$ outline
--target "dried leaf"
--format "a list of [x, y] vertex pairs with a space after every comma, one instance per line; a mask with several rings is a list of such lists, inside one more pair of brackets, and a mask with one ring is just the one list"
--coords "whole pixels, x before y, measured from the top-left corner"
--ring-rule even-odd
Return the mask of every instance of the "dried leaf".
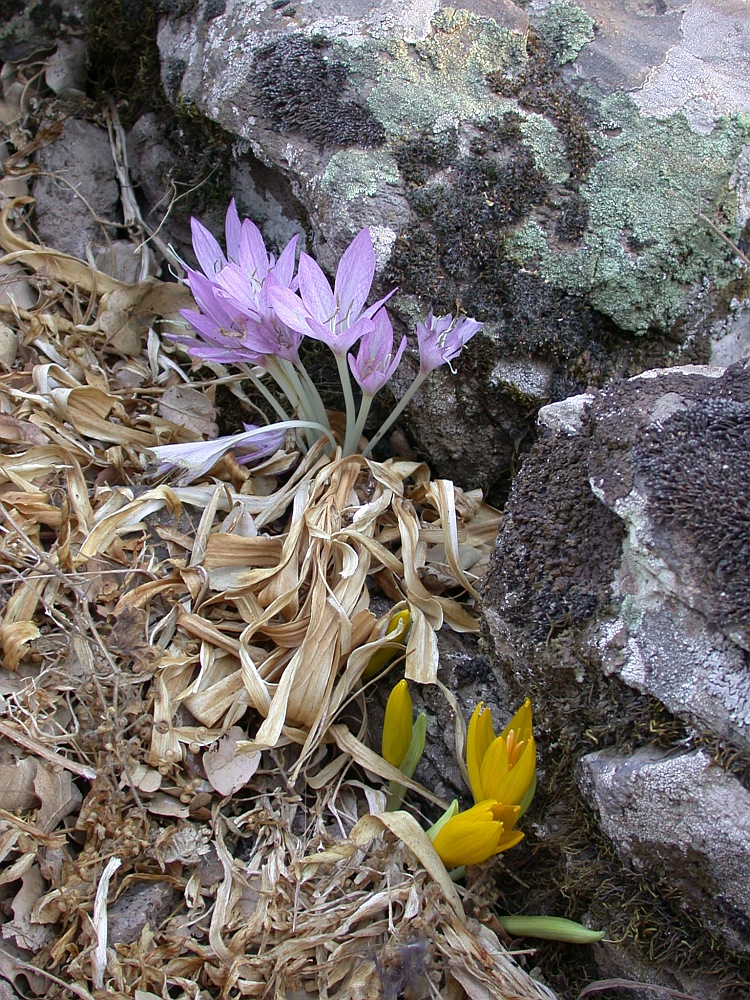
[[259, 766], [261, 756], [260, 752], [236, 755], [238, 743], [245, 735], [241, 727], [233, 727], [229, 731], [203, 753], [202, 759], [207, 778], [215, 790], [225, 797], [231, 796], [246, 785]]

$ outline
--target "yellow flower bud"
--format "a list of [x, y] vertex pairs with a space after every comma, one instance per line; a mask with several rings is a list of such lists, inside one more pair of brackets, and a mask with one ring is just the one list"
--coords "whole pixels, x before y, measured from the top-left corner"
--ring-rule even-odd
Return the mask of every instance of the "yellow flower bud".
[[413, 710], [412, 701], [406, 680], [401, 680], [393, 688], [387, 702], [382, 737], [382, 757], [396, 768], [400, 768], [409, 750], [412, 737], [413, 717]]

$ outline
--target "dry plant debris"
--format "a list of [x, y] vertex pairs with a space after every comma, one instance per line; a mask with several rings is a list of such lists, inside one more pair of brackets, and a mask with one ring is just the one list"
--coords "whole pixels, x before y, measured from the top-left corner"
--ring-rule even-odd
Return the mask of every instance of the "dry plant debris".
[[369, 611], [369, 585], [412, 613], [413, 624], [405, 654], [405, 676], [426, 684], [437, 680], [436, 629], [474, 630], [473, 598], [497, 529], [497, 513], [414, 462], [279, 452], [250, 473], [226, 455], [207, 481], [180, 488], [148, 479], [150, 447], [216, 435], [213, 393], [221, 380], [243, 392], [220, 368], [210, 383], [198, 383], [182, 368], [182, 354], [161, 335], [188, 295], [183, 286], [152, 279], [126, 286], [86, 263], [37, 245], [26, 229], [31, 200], [17, 190], [32, 143], [21, 141], [1, 185], [0, 241], [5, 279], [26, 287], [33, 305], [0, 294], [0, 328], [12, 331], [0, 373], [0, 646], [0, 811], [1, 975], [20, 993], [37, 996], [207, 997], [220, 996], [368, 998], [406, 995], [536, 1000], [553, 996], [519, 967], [490, 927], [471, 920], [423, 829], [406, 812], [384, 813], [385, 796], [375, 775], [421, 790], [366, 745], [367, 715], [360, 678], [374, 652], [383, 647], [388, 620]]

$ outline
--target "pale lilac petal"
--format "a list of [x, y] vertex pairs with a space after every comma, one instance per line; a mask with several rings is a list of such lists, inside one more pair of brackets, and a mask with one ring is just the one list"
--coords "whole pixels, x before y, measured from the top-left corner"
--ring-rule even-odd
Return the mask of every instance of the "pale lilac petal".
[[238, 259], [238, 245], [241, 228], [241, 224], [237, 210], [234, 197], [230, 202], [227, 210], [225, 224], [227, 254], [228, 260], [237, 263]]
[[[310, 325], [311, 317], [300, 298], [289, 289], [272, 280], [272, 275], [268, 280], [268, 302], [278, 318], [287, 326], [303, 335], [312, 335]], [[325, 326], [326, 337], [318, 337], [314, 339], [324, 339], [331, 338], [332, 334], [329, 328]]]
[[382, 309], [372, 320], [372, 329], [362, 337], [356, 359], [350, 354], [348, 358], [350, 368], [355, 379], [365, 394], [373, 395], [383, 387], [395, 371], [406, 347], [406, 337], [402, 338], [397, 353], [393, 356], [393, 332], [391, 322], [386, 310]]
[[227, 303], [230, 310], [233, 306], [236, 311], [246, 316], [259, 319], [258, 298], [259, 287], [254, 286], [240, 267], [229, 263], [215, 278], [215, 285], [217, 289], [216, 298]]
[[418, 322], [416, 332], [420, 357], [420, 373], [425, 374], [445, 363], [449, 364], [460, 352], [471, 337], [482, 328], [483, 324], [473, 319], [464, 318], [454, 321], [450, 314], [436, 319], [430, 310], [424, 323]]
[[330, 326], [336, 310], [336, 303], [327, 278], [319, 266], [309, 255], [302, 253], [300, 257], [298, 272], [300, 292], [303, 301], [307, 309], [318, 322]]
[[[258, 428], [252, 425], [245, 425], [246, 430], [239, 434], [220, 437], [210, 441], [198, 441], [154, 447], [150, 451], [158, 463], [154, 475], [160, 475], [180, 468], [181, 473], [175, 482], [179, 485], [185, 485], [208, 473], [229, 450], [236, 449], [244, 453], [243, 462], [254, 461], [273, 453], [283, 444], [284, 432], [272, 427]], [[257, 449], [253, 454], [245, 454], [254, 445]]]
[[[336, 354], [346, 354], [357, 342], [361, 338], [368, 334], [373, 328], [373, 324], [372, 320], [360, 317], [355, 324], [343, 331], [339, 331], [336, 335], [332, 337], [332, 342], [328, 341], [331, 348]], [[310, 329], [310, 336], [316, 336]], [[315, 339], [325, 339], [319, 336]], [[329, 337], [331, 337], [330, 330]]]
[[194, 217], [191, 221], [192, 242], [195, 255], [205, 275], [211, 279], [227, 262], [225, 256], [214, 236]]
[[369, 319], [373, 318], [382, 307], [398, 290], [398, 287], [394, 288], [383, 297], [363, 311], [362, 316]]
[[342, 256], [337, 269], [334, 289], [335, 299], [338, 309], [337, 325], [347, 328], [356, 321], [362, 311], [371, 287], [375, 272], [376, 261], [369, 230], [365, 227], [354, 239]]
[[372, 333], [368, 335], [368, 345], [374, 357], [380, 360], [391, 353], [393, 346], [393, 327], [386, 309], [381, 309], [372, 317], [373, 327]]
[[273, 268], [273, 274], [280, 284], [284, 285], [287, 288], [291, 286], [294, 276], [296, 247], [298, 240], [298, 235], [295, 235], [283, 250]]
[[[276, 429], [270, 426], [264, 434], [258, 435], [248, 442], [241, 442], [236, 445], [236, 461], [240, 464], [248, 464], [274, 454], [283, 446], [286, 436], [286, 429]], [[246, 432], [258, 430], [257, 426], [252, 424], [242, 423]]]
[[269, 267], [269, 261], [263, 238], [257, 226], [250, 219], [245, 219], [242, 223], [238, 247], [238, 262], [248, 275], [256, 281], [259, 286], [266, 277]]

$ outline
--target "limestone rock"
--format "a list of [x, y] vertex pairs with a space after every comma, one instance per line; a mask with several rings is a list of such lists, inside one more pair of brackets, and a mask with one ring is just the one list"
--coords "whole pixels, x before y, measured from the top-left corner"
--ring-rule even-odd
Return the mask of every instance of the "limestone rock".
[[530, 695], [539, 721], [542, 767], [558, 773], [556, 789], [542, 792], [539, 844], [588, 821], [571, 776], [577, 762], [585, 799], [599, 814], [599, 830], [614, 843], [623, 865], [618, 874], [603, 841], [584, 837], [579, 855], [562, 853], [560, 880], [580, 895], [581, 867], [608, 871], [607, 894], [598, 899], [594, 883], [585, 902], [632, 951], [632, 905], [665, 934], [650, 951], [672, 955], [656, 968], [644, 952], [626, 961], [624, 948], [609, 944], [605, 966], [650, 964], [656, 981], [668, 987], [709, 976], [708, 997], [730, 997], [708, 970], [708, 954], [696, 926], [712, 936], [713, 957], [727, 949], [721, 961], [745, 963], [750, 946], [750, 894], [741, 874], [748, 845], [750, 726], [748, 602], [750, 598], [750, 361], [728, 367], [691, 366], [651, 371], [540, 409], [540, 435], [514, 482], [485, 592], [484, 624], [500, 677], [521, 696]]
[[735, 949], [750, 950], [747, 919], [750, 912], [750, 794], [736, 778], [722, 771], [704, 751], [671, 755], [643, 748], [630, 756], [612, 751], [601, 751], [582, 758], [580, 783], [585, 796], [599, 813], [601, 826], [627, 861], [659, 871], [669, 871], [692, 905], [701, 910], [708, 925], [726, 935]]

